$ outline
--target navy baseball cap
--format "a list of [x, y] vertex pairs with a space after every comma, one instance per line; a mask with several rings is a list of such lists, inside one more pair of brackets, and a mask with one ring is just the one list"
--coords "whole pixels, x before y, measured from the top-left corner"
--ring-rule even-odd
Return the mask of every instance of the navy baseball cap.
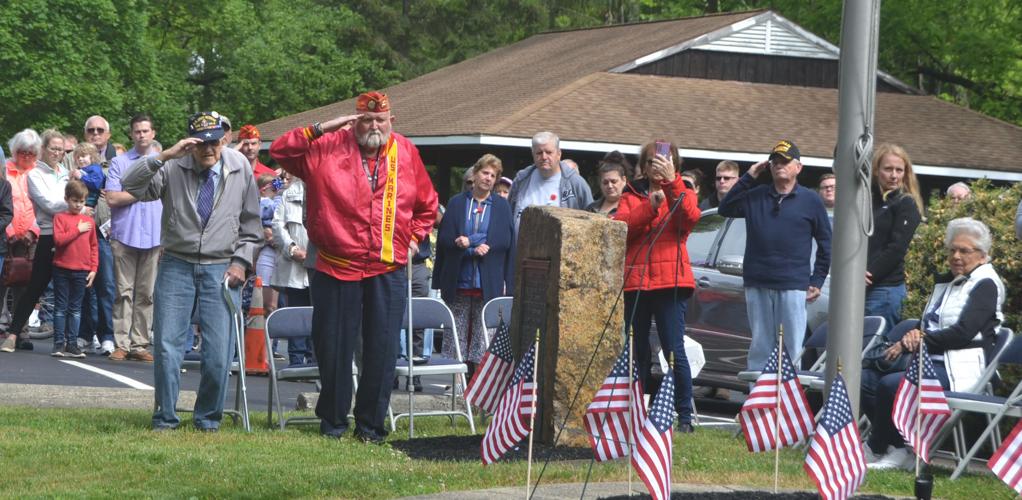
[[190, 137], [199, 139], [205, 142], [220, 140], [225, 134], [226, 127], [222, 116], [214, 111], [207, 112], [205, 111], [194, 114], [189, 118], [188, 127], [188, 132]]
[[798, 147], [790, 140], [781, 140], [773, 149], [769, 157], [772, 160], [778, 156], [783, 158], [788, 161], [793, 160], [800, 160], [800, 152]]

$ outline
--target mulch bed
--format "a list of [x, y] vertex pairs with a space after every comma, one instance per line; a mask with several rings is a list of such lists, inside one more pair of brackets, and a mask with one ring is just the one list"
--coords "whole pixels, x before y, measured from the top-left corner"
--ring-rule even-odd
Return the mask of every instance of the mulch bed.
[[[818, 494], [805, 492], [785, 493], [774, 494], [769, 492], [755, 491], [737, 491], [733, 492], [672, 493], [671, 500], [779, 500], [815, 500], [820, 498]], [[893, 500], [889, 497], [876, 495], [859, 495], [851, 498], [858, 500]], [[626, 496], [600, 497], [605, 500], [626, 500], [638, 498], [652, 498], [648, 495], [642, 494], [630, 497]]]

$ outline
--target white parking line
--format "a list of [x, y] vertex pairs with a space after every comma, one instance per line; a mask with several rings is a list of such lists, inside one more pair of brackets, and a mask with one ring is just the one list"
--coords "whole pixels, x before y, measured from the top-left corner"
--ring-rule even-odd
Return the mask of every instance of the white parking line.
[[151, 391], [155, 389], [151, 386], [147, 385], [125, 376], [105, 370], [83, 363], [71, 360], [60, 360], [61, 362], [87, 370], [107, 377], [136, 389]]

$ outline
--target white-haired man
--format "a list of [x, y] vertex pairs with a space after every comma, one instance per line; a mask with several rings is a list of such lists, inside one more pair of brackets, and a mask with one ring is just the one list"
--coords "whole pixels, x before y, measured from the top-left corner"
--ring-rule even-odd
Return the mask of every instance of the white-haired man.
[[514, 179], [508, 199], [511, 205], [515, 231], [517, 236], [522, 211], [529, 206], [557, 206], [576, 209], [583, 209], [593, 202], [591, 190], [587, 182], [582, 178], [577, 169], [568, 168], [561, 160], [561, 153], [558, 136], [547, 130], [532, 136], [532, 152], [534, 164], [518, 172]]
[[966, 201], [971, 198], [971, 189], [965, 182], [956, 182], [947, 188], [946, 192], [946, 196], [956, 204]]

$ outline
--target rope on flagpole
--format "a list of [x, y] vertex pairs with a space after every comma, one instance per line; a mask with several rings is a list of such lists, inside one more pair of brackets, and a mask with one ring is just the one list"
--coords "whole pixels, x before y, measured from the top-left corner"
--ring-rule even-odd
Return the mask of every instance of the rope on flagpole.
[[533, 360], [534, 364], [532, 376], [533, 388], [533, 393], [531, 402], [530, 423], [528, 458], [527, 477], [527, 481], [525, 491], [525, 496], [526, 500], [530, 499], [530, 491], [533, 453], [534, 428], [536, 409], [536, 402], [538, 398], [538, 384], [537, 373], [538, 369], [539, 339], [540, 331], [537, 327], [534, 344], [534, 356]]
[[775, 422], [774, 429], [775, 462], [774, 465], [774, 494], [778, 494], [779, 480], [780, 430], [781, 398], [781, 388], [783, 376], [782, 369], [783, 371], [782, 355], [784, 347], [783, 342], [783, 324], [779, 326], [777, 357], [776, 406], [774, 417]]
[[634, 354], [633, 349], [633, 339], [632, 330], [628, 328], [628, 339], [627, 337], [629, 352], [629, 368], [628, 383], [629, 405], [628, 417], [626, 425], [628, 440], [628, 455], [629, 459], [628, 470], [628, 497], [632, 496], [632, 467], [630, 463], [634, 449], [634, 431], [632, 424], [634, 417], [632, 410], [634, 407], [633, 400], [634, 396], [633, 385], [634, 370], [633, 358]]

